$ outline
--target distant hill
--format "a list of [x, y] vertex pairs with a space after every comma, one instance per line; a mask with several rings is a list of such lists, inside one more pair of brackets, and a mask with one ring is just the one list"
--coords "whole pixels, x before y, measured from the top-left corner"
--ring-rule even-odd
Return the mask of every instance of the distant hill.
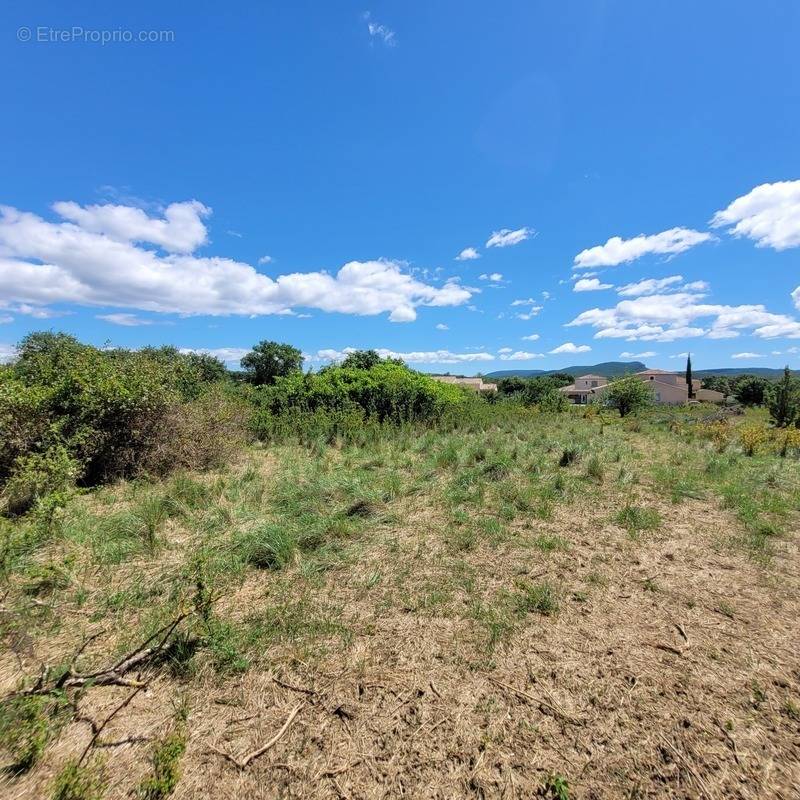
[[[645, 363], [636, 361], [628, 362], [611, 361], [592, 365], [575, 365], [552, 370], [501, 370], [485, 374], [483, 378], [496, 380], [501, 378], [514, 376], [523, 377], [529, 377], [545, 375], [556, 373], [567, 373], [577, 377], [588, 374], [595, 374], [609, 378], [647, 369]], [[763, 377], [770, 379], [776, 379], [782, 376], [783, 368], [753, 367], [736, 368], [724, 368], [693, 370], [693, 377], [700, 378], [715, 376], [733, 377], [745, 374]], [[675, 372], [684, 372], [681, 365]], [[794, 375], [799, 371], [793, 370]]]
[[612, 361], [591, 365], [577, 365], [549, 370], [527, 370], [521, 369], [501, 370], [485, 374], [483, 378], [494, 379], [516, 376], [521, 377], [528, 377], [558, 373], [567, 373], [576, 377], [588, 374], [595, 374], [605, 377], [614, 377], [628, 373], [641, 371], [647, 368], [644, 363], [636, 361], [626, 362]]
[[[726, 368], [699, 370], [693, 370], [693, 376], [697, 378], [716, 376], [734, 377], [742, 374], [753, 375], [763, 377], [770, 379], [776, 379], [782, 376], [784, 371], [783, 368], [753, 367], [745, 367], [743, 368]], [[797, 374], [797, 370], [792, 370], [793, 374]]]

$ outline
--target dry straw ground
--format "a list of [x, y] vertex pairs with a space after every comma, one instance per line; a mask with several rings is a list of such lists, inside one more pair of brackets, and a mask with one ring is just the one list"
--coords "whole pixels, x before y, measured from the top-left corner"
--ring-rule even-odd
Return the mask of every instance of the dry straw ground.
[[[800, 606], [797, 541], [800, 471], [795, 454], [780, 457], [763, 442], [751, 457], [742, 451], [740, 430], [760, 420], [710, 425], [678, 414], [632, 421], [518, 415], [451, 433], [405, 431], [363, 445], [252, 449], [222, 474], [183, 476], [161, 484], [124, 484], [77, 498], [43, 533], [30, 525], [9, 561], [1, 614], [6, 647], [0, 659], [6, 769], [0, 790], [8, 798], [395, 798], [790, 798], [800, 796]], [[143, 653], [136, 648], [160, 630]]]

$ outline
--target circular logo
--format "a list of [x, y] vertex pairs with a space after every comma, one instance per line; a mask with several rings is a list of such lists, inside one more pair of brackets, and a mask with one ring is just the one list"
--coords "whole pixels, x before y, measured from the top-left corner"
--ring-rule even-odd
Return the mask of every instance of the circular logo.
[[17, 39], [21, 42], [27, 42], [31, 40], [32, 35], [31, 28], [24, 26], [17, 29]]

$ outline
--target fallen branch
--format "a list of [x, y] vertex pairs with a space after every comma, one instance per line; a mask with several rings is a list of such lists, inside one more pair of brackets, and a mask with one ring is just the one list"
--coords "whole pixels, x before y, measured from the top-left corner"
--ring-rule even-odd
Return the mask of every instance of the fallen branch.
[[293, 708], [280, 730], [267, 742], [262, 746], [248, 754], [241, 759], [237, 759], [235, 756], [212, 745], [208, 745], [210, 749], [235, 765], [238, 769], [242, 770], [248, 767], [252, 762], [266, 753], [284, 736], [293, 722], [304, 706], [306, 702], [302, 702]]
[[89, 685], [96, 686], [116, 685], [139, 689], [144, 688], [146, 684], [136, 680], [126, 679], [126, 674], [137, 668], [143, 667], [155, 657], [163, 652], [170, 638], [179, 624], [188, 617], [189, 613], [183, 613], [158, 630], [132, 651], [126, 654], [112, 666], [89, 673], [76, 673], [73, 665], [91, 640], [96, 639], [99, 634], [90, 637], [79, 647], [66, 671], [54, 682], [49, 681], [50, 668], [44, 666], [37, 681], [30, 687], [13, 694], [22, 695], [48, 694], [60, 689], [81, 688]]

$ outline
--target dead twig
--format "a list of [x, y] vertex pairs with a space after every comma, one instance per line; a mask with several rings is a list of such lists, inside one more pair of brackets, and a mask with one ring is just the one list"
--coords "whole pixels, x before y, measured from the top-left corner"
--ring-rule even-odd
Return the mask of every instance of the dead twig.
[[581, 724], [581, 721], [570, 715], [560, 708], [552, 698], [546, 699], [532, 695], [509, 684], [504, 683], [490, 676], [488, 680], [500, 687], [512, 692], [525, 699], [538, 705], [542, 705], [549, 708], [554, 715], [574, 724]]
[[297, 716], [305, 705], [305, 700], [293, 708], [280, 730], [267, 742], [263, 745], [245, 756], [241, 759], [237, 759], [235, 756], [212, 745], [208, 745], [210, 749], [235, 765], [238, 769], [242, 770], [248, 767], [252, 762], [266, 753], [283, 737]]
[[86, 746], [77, 762], [77, 766], [80, 766], [89, 752], [96, 743], [106, 725], [121, 711], [129, 705], [132, 701], [146, 686], [146, 683], [134, 689], [103, 721], [100, 725], [92, 724], [93, 734], [89, 742]]
[[274, 676], [272, 678], [273, 682], [285, 689], [296, 692], [305, 694], [309, 696], [316, 696], [319, 694], [314, 690], [290, 684]]
[[704, 795], [710, 800], [714, 800], [714, 796], [705, 782], [691, 763], [663, 734], [659, 733], [659, 737], [672, 752], [684, 765], [694, 779], [703, 795]]

